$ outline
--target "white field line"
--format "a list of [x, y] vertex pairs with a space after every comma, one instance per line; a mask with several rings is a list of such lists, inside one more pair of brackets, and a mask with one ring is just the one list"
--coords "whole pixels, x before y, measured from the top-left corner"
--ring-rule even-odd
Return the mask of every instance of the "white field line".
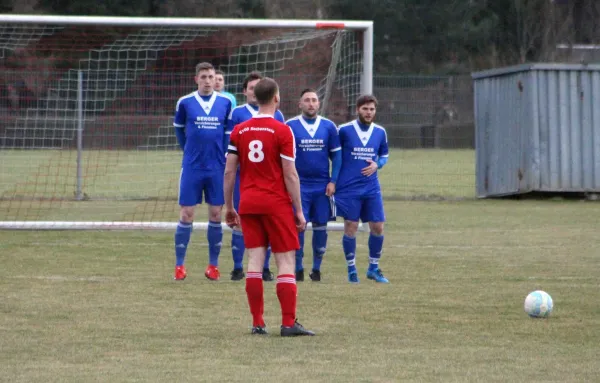
[[[384, 248], [415, 249], [438, 249], [461, 250], [488, 249], [557, 249], [564, 248], [569, 245], [557, 244], [534, 244], [530, 245], [512, 244], [477, 245], [431, 244], [424, 243], [422, 244], [388, 244], [384, 243]], [[97, 249], [104, 246], [108, 250], [117, 247], [133, 247], [132, 242], [111, 242], [106, 245], [99, 243], [64, 241], [56, 241], [52, 242], [29, 242], [28, 245], [38, 246], [53, 247], [58, 246], [62, 247], [91, 248]], [[150, 242], [142, 242], [135, 240], [135, 248], [156, 248], [158, 244]], [[199, 242], [191, 240], [189, 248], [192, 253], [194, 248], [205, 248], [209, 246], [205, 241]], [[341, 244], [337, 241], [331, 241], [327, 244], [328, 249], [335, 248], [342, 248]], [[365, 244], [356, 243], [358, 248], [364, 248], [369, 247]], [[305, 252], [310, 251], [310, 244], [305, 245]], [[228, 241], [224, 240], [224, 245], [228, 246]], [[168, 245], [169, 249], [172, 246]]]

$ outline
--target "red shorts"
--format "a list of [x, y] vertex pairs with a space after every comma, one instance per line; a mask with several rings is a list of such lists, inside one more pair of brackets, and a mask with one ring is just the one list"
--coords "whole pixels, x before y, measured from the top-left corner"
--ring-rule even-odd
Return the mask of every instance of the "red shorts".
[[298, 250], [300, 248], [294, 216], [289, 212], [278, 214], [240, 214], [240, 220], [246, 248], [268, 247], [270, 244], [272, 252], [279, 253]]

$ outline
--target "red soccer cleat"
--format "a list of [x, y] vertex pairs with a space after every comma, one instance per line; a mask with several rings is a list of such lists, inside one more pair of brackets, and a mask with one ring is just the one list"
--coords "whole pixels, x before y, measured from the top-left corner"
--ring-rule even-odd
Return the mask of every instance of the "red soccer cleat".
[[175, 274], [174, 279], [177, 280], [183, 280], [186, 278], [187, 274], [185, 266], [181, 265], [183, 266], [176, 266], [175, 270]]
[[210, 280], [215, 281], [219, 280], [220, 276], [220, 273], [217, 267], [209, 264], [205, 271], [205, 276]]

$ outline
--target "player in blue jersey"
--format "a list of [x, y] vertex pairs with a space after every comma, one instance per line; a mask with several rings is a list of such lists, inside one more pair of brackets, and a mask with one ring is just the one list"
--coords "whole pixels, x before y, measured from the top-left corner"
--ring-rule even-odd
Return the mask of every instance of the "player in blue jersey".
[[237, 101], [235, 96], [231, 93], [224, 90], [225, 86], [225, 73], [221, 70], [216, 70], [215, 73], [215, 85], [214, 89], [221, 94], [229, 98], [232, 103], [232, 109], [233, 109], [238, 106], [237, 105]]
[[[256, 84], [265, 77], [259, 72], [253, 71], [244, 79], [243, 86], [243, 93], [246, 98], [246, 103], [233, 109], [229, 118], [229, 125], [228, 134], [232, 131], [235, 126], [250, 119], [258, 114], [258, 103], [254, 91]], [[231, 280], [240, 280], [244, 278], [243, 264], [243, 260], [245, 249], [242, 231], [234, 229], [232, 233], [231, 245], [234, 268], [231, 273]], [[262, 276], [264, 281], [273, 281], [273, 275], [269, 268], [270, 257], [271, 253], [269, 248], [266, 254]], [[239, 206], [240, 196], [240, 175], [238, 170], [234, 191], [234, 206], [237, 211]], [[281, 122], [285, 122], [284, 117], [280, 110], [276, 110], [275, 119]]]
[[337, 128], [342, 149], [342, 164], [337, 184], [337, 189], [334, 197], [337, 209], [337, 215], [345, 218], [344, 226], [343, 247], [348, 269], [348, 279], [350, 283], [359, 283], [355, 262], [356, 240], [359, 220], [369, 223], [370, 233], [368, 242], [369, 252], [369, 267], [367, 273], [367, 278], [382, 283], [388, 283], [379, 266], [384, 237], [383, 232], [385, 217], [380, 185], [376, 173], [387, 163], [388, 155], [387, 135], [384, 128], [373, 123], [377, 106], [377, 99], [371, 95], [362, 95], [357, 100], [356, 107], [358, 118]]
[[[313, 261], [312, 271], [309, 275], [312, 281], [317, 282], [321, 280], [320, 266], [326, 251], [327, 241], [327, 223], [334, 212], [331, 208], [330, 197], [335, 193], [337, 181], [342, 161], [341, 148], [336, 126], [332, 121], [318, 115], [320, 104], [318, 96], [314, 89], [304, 89], [301, 93], [299, 104], [302, 114], [287, 121], [293, 132], [296, 144], [296, 168], [299, 175], [303, 210], [306, 221], [312, 223], [313, 234], [312, 239]], [[303, 259], [304, 255], [304, 232], [300, 232], [299, 237], [300, 248], [296, 253], [296, 264], [295, 275], [297, 281], [304, 281]], [[332, 163], [330, 177], [330, 158]]]
[[203, 62], [196, 65], [195, 80], [199, 89], [177, 100], [174, 122], [176, 136], [179, 144], [183, 151], [183, 155], [179, 186], [180, 221], [175, 232], [175, 253], [176, 257], [175, 280], [183, 280], [187, 275], [184, 263], [187, 249], [192, 231], [195, 206], [202, 203], [203, 198], [208, 205], [209, 217], [207, 236], [209, 247], [209, 264], [204, 275], [211, 280], [218, 280], [220, 276], [218, 261], [222, 240], [221, 211], [224, 203], [223, 186], [223, 178], [225, 163], [225, 151], [228, 141], [226, 133], [231, 106], [231, 100], [214, 91], [215, 71], [211, 63]]

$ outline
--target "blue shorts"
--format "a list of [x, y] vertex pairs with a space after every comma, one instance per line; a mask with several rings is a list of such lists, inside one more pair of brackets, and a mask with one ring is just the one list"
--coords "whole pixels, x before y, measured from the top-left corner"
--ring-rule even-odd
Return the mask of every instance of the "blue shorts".
[[302, 207], [306, 221], [309, 222], [320, 225], [326, 225], [333, 215], [331, 199], [325, 194], [326, 186], [301, 186], [301, 195]]
[[194, 206], [202, 203], [203, 195], [207, 204], [215, 206], [222, 206], [224, 203], [223, 182], [224, 182], [223, 172], [218, 171], [208, 172], [182, 168], [180, 176], [179, 189], [179, 206]]
[[385, 222], [385, 216], [383, 202], [381, 193], [375, 194], [361, 195], [339, 194], [335, 194], [336, 215], [342, 217], [346, 220], [358, 222], [359, 218], [363, 222]]

